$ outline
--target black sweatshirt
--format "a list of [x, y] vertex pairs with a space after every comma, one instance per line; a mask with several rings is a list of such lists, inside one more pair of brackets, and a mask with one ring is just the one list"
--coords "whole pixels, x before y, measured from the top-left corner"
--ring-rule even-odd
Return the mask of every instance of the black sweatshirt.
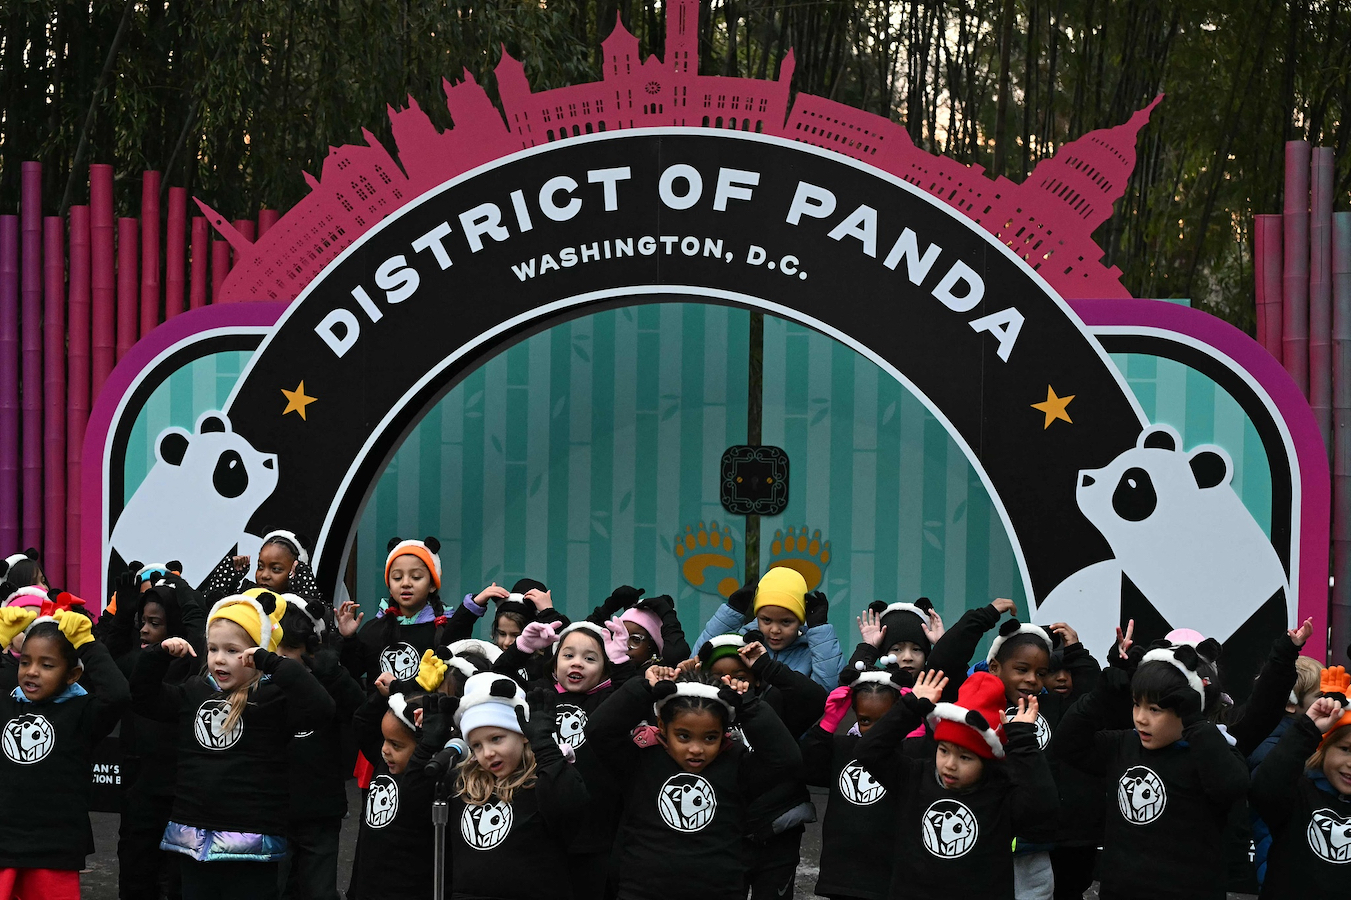
[[[795, 739], [810, 727], [822, 714], [827, 695], [825, 688], [805, 674], [796, 671], [774, 659], [766, 652], [759, 657], [750, 668], [759, 681], [757, 695], [761, 701], [770, 707]], [[756, 844], [763, 844], [779, 833], [817, 819], [804, 778], [782, 780], [751, 801], [748, 812], [747, 837]], [[782, 824], [776, 832], [775, 821], [795, 808], [794, 821]]]
[[304, 663], [334, 701], [334, 713], [319, 728], [297, 732], [288, 746], [290, 805], [291, 822], [314, 819], [343, 817], [347, 814], [346, 781], [352, 770], [352, 758], [342, 753], [342, 730], [365, 699], [365, 693], [346, 669], [341, 666], [336, 653], [329, 650], [323, 650]]
[[451, 732], [449, 718], [434, 715], [420, 736], [404, 772], [392, 775], [381, 754], [383, 739], [381, 724], [389, 705], [386, 698], [374, 691], [353, 716], [353, 727], [359, 751], [374, 764], [374, 773], [362, 813], [356, 849], [358, 884], [353, 892], [364, 900], [403, 900], [431, 895], [433, 883], [434, 826], [431, 818], [436, 782], [425, 774], [425, 766], [444, 745]]
[[1108, 669], [1093, 691], [1076, 702], [1065, 714], [1052, 742], [1052, 753], [1064, 762], [1105, 779], [1106, 827], [1099, 871], [1104, 893], [1192, 900], [1225, 897], [1225, 861], [1221, 849], [1227, 816], [1234, 803], [1248, 792], [1248, 774], [1245, 760], [1229, 744], [1214, 725], [1203, 720], [1187, 723], [1181, 740], [1163, 749], [1145, 749], [1134, 730], [1105, 730], [1109, 720], [1131, 704], [1129, 685], [1121, 672]]
[[743, 900], [746, 865], [743, 840], [749, 801], [777, 784], [801, 778], [801, 756], [794, 740], [774, 713], [754, 697], [745, 699], [737, 723], [755, 751], [726, 740], [720, 754], [699, 773], [684, 772], [662, 746], [639, 748], [631, 738], [631, 730], [652, 712], [653, 696], [645, 679], [634, 678], [613, 693], [591, 718], [586, 741], [611, 769], [622, 786], [624, 807], [614, 861], [620, 900], [666, 900], [673, 897], [696, 896], [713, 900]]
[[901, 749], [905, 738], [934, 709], [932, 704], [907, 693], [859, 739], [856, 749], [859, 762], [887, 791], [895, 794], [898, 807], [893, 875], [887, 897], [944, 900], [1010, 898], [1014, 896], [1012, 843], [1016, 834], [1055, 817], [1058, 803], [1052, 775], [1043, 754], [1036, 747], [1035, 726], [1019, 722], [1006, 725], [1005, 760], [985, 760], [982, 776], [974, 786], [960, 791], [947, 790], [939, 781], [933, 757], [915, 759]]
[[1304, 762], [1316, 750], [1322, 736], [1308, 716], [1300, 714], [1252, 775], [1250, 793], [1251, 805], [1271, 829], [1272, 843], [1268, 856], [1261, 898], [1305, 898], [1345, 896], [1347, 889], [1348, 865], [1351, 861], [1351, 796], [1332, 790], [1321, 772], [1305, 772]]
[[437, 624], [434, 620], [412, 625], [397, 624], [397, 619], [382, 615], [365, 624], [356, 635], [343, 639], [341, 645], [341, 660], [353, 677], [362, 682], [368, 691], [373, 689], [375, 681], [382, 672], [392, 672], [397, 680], [412, 680], [416, 678], [421, 659], [426, 650], [445, 643], [445, 626]]
[[799, 742], [808, 784], [828, 787], [830, 792], [822, 827], [819, 875], [815, 890], [818, 895], [884, 900], [892, 876], [892, 856], [898, 811], [895, 794], [889, 792], [864, 769], [858, 760], [856, 749], [861, 736], [845, 733], [828, 734], [819, 724], [809, 729]]
[[11, 692], [0, 696], [0, 807], [6, 812], [0, 820], [0, 868], [79, 870], [84, 867], [86, 854], [94, 849], [89, 816], [93, 748], [110, 733], [130, 700], [128, 685], [102, 643], [88, 642], [76, 651], [85, 668], [79, 684], [85, 693], [69, 697], [64, 689], [53, 698], [35, 703], [16, 699]]
[[1287, 634], [1281, 634], [1274, 640], [1267, 659], [1254, 685], [1248, 701], [1226, 725], [1226, 729], [1235, 740], [1238, 751], [1247, 758], [1276, 728], [1286, 714], [1286, 706], [1297, 679], [1296, 661], [1300, 652]]
[[977, 646], [988, 631], [996, 626], [1003, 614], [991, 604], [966, 611], [951, 628], [947, 629], [935, 644], [926, 661], [925, 668], [942, 672], [949, 680], [941, 699], [947, 702], [956, 702], [959, 687], [964, 682]]
[[334, 715], [333, 699], [302, 664], [259, 648], [253, 660], [265, 678], [251, 687], [244, 715], [228, 734], [221, 731], [230, 707], [230, 697], [204, 675], [179, 685], [164, 682], [173, 657], [158, 646], [142, 652], [131, 679], [133, 707], [139, 715], [178, 724], [178, 768], [171, 822], [206, 829], [284, 835], [290, 803], [285, 764], [288, 744], [294, 734], [324, 726]]
[[541, 896], [568, 900], [574, 896], [566, 879], [569, 843], [573, 829], [585, 828], [583, 816], [589, 808], [589, 789], [577, 767], [566, 762], [553, 737], [546, 734], [531, 743], [537, 765], [534, 785], [515, 791], [510, 804], [493, 795], [485, 805], [468, 805], [459, 795], [452, 800], [448, 827], [452, 870], [452, 897], [456, 900], [532, 900]]

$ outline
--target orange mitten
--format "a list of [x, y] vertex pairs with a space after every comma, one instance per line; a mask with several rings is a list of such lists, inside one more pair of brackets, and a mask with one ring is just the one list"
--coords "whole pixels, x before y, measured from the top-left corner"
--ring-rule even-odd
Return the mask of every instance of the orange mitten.
[[1351, 684], [1351, 677], [1342, 666], [1335, 666], [1322, 670], [1320, 677], [1320, 690], [1322, 694], [1339, 700], [1343, 706], [1347, 706], [1348, 688]]

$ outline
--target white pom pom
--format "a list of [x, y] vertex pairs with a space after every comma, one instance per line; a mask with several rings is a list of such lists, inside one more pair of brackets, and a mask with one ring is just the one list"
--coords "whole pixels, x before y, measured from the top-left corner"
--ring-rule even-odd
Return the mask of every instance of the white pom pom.
[[856, 662], [854, 668], [858, 671], [862, 672], [865, 668], [865, 664], [861, 660]]
[[898, 657], [894, 655], [888, 655], [881, 658], [879, 662], [883, 667], [893, 665], [897, 663]]

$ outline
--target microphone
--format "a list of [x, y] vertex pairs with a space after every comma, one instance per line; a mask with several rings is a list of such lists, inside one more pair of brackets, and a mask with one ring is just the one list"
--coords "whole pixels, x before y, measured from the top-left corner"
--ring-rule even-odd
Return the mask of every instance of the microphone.
[[443, 749], [436, 754], [426, 765], [424, 769], [425, 774], [438, 779], [444, 776], [448, 770], [468, 756], [469, 750], [464, 740], [460, 738], [453, 738], [446, 743]]

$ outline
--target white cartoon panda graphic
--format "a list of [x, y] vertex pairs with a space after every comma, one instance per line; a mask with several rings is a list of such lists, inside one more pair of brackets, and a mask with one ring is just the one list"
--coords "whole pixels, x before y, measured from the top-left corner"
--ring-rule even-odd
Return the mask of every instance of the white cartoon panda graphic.
[[490, 850], [500, 845], [508, 836], [514, 821], [514, 815], [511, 805], [500, 801], [478, 805], [466, 805], [461, 817], [461, 834], [467, 845], [475, 850]]
[[401, 643], [390, 646], [381, 651], [379, 658], [380, 671], [392, 673], [399, 680], [408, 680], [416, 677], [419, 670], [421, 655], [416, 649], [406, 642]]
[[979, 834], [978, 825], [974, 815], [966, 805], [956, 800], [944, 799], [936, 801], [928, 807], [922, 817], [922, 836], [925, 847], [932, 855], [946, 859], [958, 858], [969, 852], [976, 844]]
[[886, 792], [884, 787], [874, 779], [870, 773], [856, 760], [851, 760], [841, 771], [838, 781], [838, 788], [841, 795], [851, 804], [862, 806], [872, 805], [882, 799]]
[[[1052, 735], [1052, 731], [1047, 720], [1039, 712], [1035, 724], [1035, 734], [1039, 750], [1045, 750], [1049, 743]], [[1006, 718], [1010, 720], [1019, 712], [1017, 706], [1011, 706], [1005, 712]]]
[[31, 765], [42, 761], [50, 754], [55, 745], [56, 738], [54, 730], [48, 720], [40, 714], [29, 713], [18, 716], [6, 723], [0, 739], [0, 746], [6, 758], [19, 765]]
[[1103, 468], [1080, 470], [1076, 490], [1078, 507], [1109, 544], [1114, 558], [1082, 568], [1057, 585], [1040, 604], [1032, 619], [1039, 624], [1073, 621], [1088, 647], [1110, 648], [1121, 616], [1122, 577], [1126, 577], [1172, 627], [1192, 627], [1223, 643], [1281, 590], [1289, 598], [1288, 576], [1273, 545], [1230, 484], [1234, 467], [1228, 453], [1216, 445], [1202, 445], [1183, 453], [1178, 433], [1167, 425], [1145, 428], [1135, 445]]
[[182, 576], [191, 584], [200, 584], [225, 554], [238, 544], [240, 553], [254, 554], [262, 539], [245, 533], [250, 518], [278, 486], [277, 456], [257, 451], [246, 439], [234, 433], [225, 414], [214, 411], [203, 414], [197, 421], [194, 435], [175, 427], [162, 431], [155, 443], [156, 462], [126, 504], [113, 527], [109, 544], [124, 560], [177, 559], [183, 563]]
[[586, 742], [585, 731], [588, 719], [584, 710], [579, 707], [568, 704], [560, 704], [555, 711], [555, 741], [561, 744], [566, 743], [575, 750], [583, 746]]
[[699, 832], [713, 820], [717, 804], [712, 785], [701, 776], [687, 773], [671, 776], [660, 789], [658, 799], [658, 811], [664, 823], [674, 830], [687, 833]]
[[1118, 784], [1118, 802], [1121, 815], [1128, 823], [1136, 825], [1147, 825], [1158, 819], [1164, 812], [1167, 802], [1167, 792], [1161, 780], [1153, 770], [1144, 766], [1135, 766], [1128, 769], [1121, 777]]
[[231, 709], [229, 701], [221, 699], [208, 699], [196, 710], [194, 724], [194, 737], [203, 748], [211, 750], [226, 750], [235, 745], [243, 735], [244, 725], [242, 716], [235, 722], [228, 732], [224, 729]]
[[1329, 863], [1340, 864], [1351, 863], [1351, 817], [1343, 817], [1328, 809], [1314, 811], [1306, 831], [1306, 836], [1310, 847], [1319, 858]]
[[399, 790], [397, 782], [390, 775], [382, 774], [372, 779], [368, 792], [365, 813], [366, 824], [372, 828], [383, 828], [395, 820], [399, 806]]

